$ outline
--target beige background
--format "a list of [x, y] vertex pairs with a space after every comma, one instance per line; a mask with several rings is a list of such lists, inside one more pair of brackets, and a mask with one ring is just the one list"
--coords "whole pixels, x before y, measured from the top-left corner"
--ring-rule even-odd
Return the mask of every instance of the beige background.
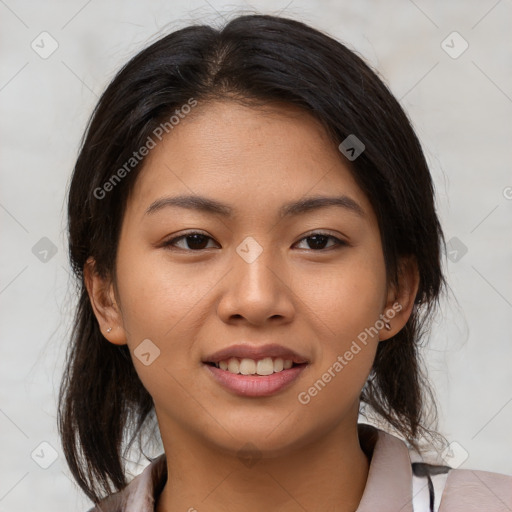
[[[457, 465], [468, 455], [462, 466], [512, 474], [511, 450], [512, 414], [512, 340], [510, 322], [512, 315], [512, 199], [511, 151], [512, 80], [510, 23], [512, 8], [510, 0], [430, 2], [405, 0], [342, 2], [290, 1], [225, 4], [216, 0], [158, 1], [52, 1], [40, 2], [1, 0], [0, 5], [0, 39], [1, 165], [0, 222], [2, 237], [0, 272], [1, 355], [0, 364], [0, 511], [53, 510], [87, 510], [89, 503], [71, 482], [56, 432], [55, 405], [73, 298], [69, 288], [65, 236], [65, 190], [86, 122], [106, 83], [126, 60], [156, 37], [194, 21], [220, 23], [237, 11], [282, 12], [327, 31], [361, 54], [378, 71], [409, 114], [423, 144], [436, 183], [438, 207], [448, 241], [456, 237], [468, 252], [452, 254], [446, 268], [455, 298], [445, 301], [425, 356], [439, 396], [441, 431], [455, 444], [454, 460]], [[45, 236], [56, 246], [57, 253], [44, 264], [31, 250]], [[49, 36], [38, 36], [45, 30], [59, 44], [56, 52], [44, 59], [31, 48], [46, 37], [45, 49], [51, 48]], [[48, 469], [42, 469], [30, 456], [43, 463], [51, 461], [52, 446], [58, 458]], [[458, 58], [451, 58], [462, 49], [465, 41], [470, 45]]]

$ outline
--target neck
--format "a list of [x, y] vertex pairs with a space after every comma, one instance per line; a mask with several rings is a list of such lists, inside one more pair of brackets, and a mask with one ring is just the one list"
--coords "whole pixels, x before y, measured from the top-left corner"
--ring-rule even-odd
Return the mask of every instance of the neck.
[[267, 458], [257, 451], [247, 457], [234, 453], [225, 453], [184, 434], [179, 441], [175, 434], [165, 439], [163, 435], [168, 475], [167, 481], [156, 505], [156, 512], [196, 511], [205, 512], [233, 512], [243, 510], [247, 512], [297, 512], [307, 510], [326, 510], [340, 512], [352, 512], [357, 509], [366, 484], [370, 462], [359, 444], [357, 425], [349, 429], [336, 429], [309, 443], [305, 442], [300, 446], [272, 458]]

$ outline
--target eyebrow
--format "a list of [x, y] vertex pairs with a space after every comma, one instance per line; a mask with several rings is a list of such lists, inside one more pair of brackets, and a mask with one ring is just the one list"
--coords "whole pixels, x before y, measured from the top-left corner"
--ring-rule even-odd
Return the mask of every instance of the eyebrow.
[[[295, 216], [312, 211], [334, 206], [341, 207], [361, 217], [365, 217], [364, 209], [353, 199], [345, 195], [332, 197], [328, 196], [319, 196], [309, 197], [286, 203], [282, 205], [278, 212], [278, 217], [282, 219], [286, 217]], [[156, 200], [145, 210], [145, 215], [149, 215], [168, 207], [179, 207], [219, 215], [223, 217], [229, 217], [233, 215], [233, 208], [228, 205], [207, 197], [195, 195], [181, 195], [172, 197], [164, 197]]]

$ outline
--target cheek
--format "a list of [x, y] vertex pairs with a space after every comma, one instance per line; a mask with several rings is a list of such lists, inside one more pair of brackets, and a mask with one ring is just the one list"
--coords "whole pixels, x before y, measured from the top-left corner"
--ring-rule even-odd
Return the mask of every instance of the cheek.
[[205, 296], [215, 283], [212, 277], [198, 275], [197, 271], [193, 274], [183, 266], [178, 269], [158, 250], [141, 250], [136, 243], [126, 243], [119, 245], [116, 274], [122, 309], [123, 326], [126, 332], [127, 342], [135, 369], [143, 385], [157, 403], [167, 403], [171, 394], [179, 402], [186, 399], [180, 383], [190, 370], [190, 349], [197, 334], [194, 329], [201, 320], [197, 318], [200, 311], [201, 298]]
[[[364, 253], [355, 251], [338, 263], [328, 272], [318, 272], [314, 283], [309, 283], [301, 292], [311, 314], [320, 329], [317, 358], [314, 375], [311, 376], [310, 382], [322, 381], [315, 387], [322, 396], [318, 403], [325, 401], [326, 407], [331, 400], [339, 401], [343, 397], [349, 402], [357, 399], [372, 366], [378, 343], [376, 323], [379, 319], [386, 296], [386, 279], [384, 262], [378, 250]], [[378, 256], [365, 257], [366, 254]], [[322, 382], [326, 384], [324, 392]], [[311, 390], [314, 395], [316, 390]]]
[[312, 313], [322, 321], [328, 339], [336, 340], [337, 348], [343, 348], [343, 344], [352, 339], [367, 328], [374, 325], [382, 312], [386, 297], [386, 276], [384, 262], [379, 251], [350, 250], [346, 256], [326, 270], [316, 273], [314, 280], [304, 280], [304, 285], [300, 293], [306, 302]]
[[147, 338], [165, 341], [167, 346], [176, 336], [169, 335], [173, 330], [180, 331], [180, 340], [186, 323], [184, 320], [189, 314], [193, 316], [194, 309], [215, 284], [214, 276], [207, 274], [201, 275], [201, 270], [196, 267], [182, 265], [178, 267], [170, 262], [160, 250], [141, 250], [126, 244], [120, 248], [117, 264], [117, 277], [122, 306], [123, 320], [128, 336], [128, 344], [132, 346]]

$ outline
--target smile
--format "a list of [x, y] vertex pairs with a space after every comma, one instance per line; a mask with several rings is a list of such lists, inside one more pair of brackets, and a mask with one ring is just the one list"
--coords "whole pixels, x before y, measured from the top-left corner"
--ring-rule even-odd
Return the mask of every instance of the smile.
[[263, 397], [273, 395], [286, 388], [297, 379], [308, 365], [307, 363], [297, 364], [292, 361], [268, 357], [257, 361], [246, 358], [242, 359], [232, 358], [214, 363], [206, 363], [205, 367], [216, 381], [225, 388], [239, 396], [254, 397]]
[[229, 371], [230, 373], [246, 375], [252, 375], [256, 374], [262, 376], [270, 375], [291, 368], [294, 364], [291, 359], [284, 359], [280, 357], [268, 357], [258, 360], [247, 358], [234, 358], [234, 357], [214, 363], [217, 368]]

